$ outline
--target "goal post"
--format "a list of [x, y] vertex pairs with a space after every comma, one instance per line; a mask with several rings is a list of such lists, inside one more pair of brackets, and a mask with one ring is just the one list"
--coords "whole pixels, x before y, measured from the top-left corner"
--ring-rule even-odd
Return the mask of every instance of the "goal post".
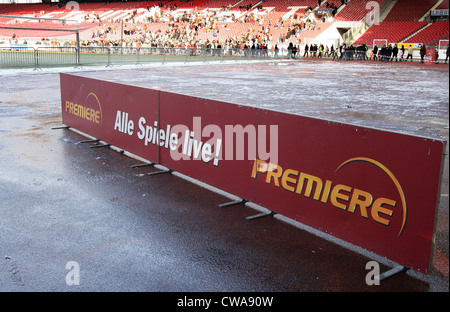
[[384, 46], [387, 46], [388, 44], [388, 39], [374, 39], [373, 42], [373, 49], [376, 45], [379, 49], [380, 48]]
[[[80, 30], [77, 20], [66, 19], [48, 18], [24, 16], [0, 15], [0, 38], [5, 36], [5, 32], [12, 39], [16, 32], [20, 34], [20, 39], [29, 39], [32, 37], [31, 32], [37, 32], [41, 35], [47, 32], [70, 34], [70, 33], [75, 34], [76, 60], [76, 64], [79, 65], [80, 59], [80, 38], [79, 34]], [[51, 24], [45, 24], [42, 26], [41, 22], [51, 22]], [[37, 36], [41, 38], [45, 36]]]
[[443, 40], [439, 40], [438, 51], [439, 55], [439, 59], [446, 59], [446, 56], [447, 50], [449, 46], [449, 40], [447, 39]]

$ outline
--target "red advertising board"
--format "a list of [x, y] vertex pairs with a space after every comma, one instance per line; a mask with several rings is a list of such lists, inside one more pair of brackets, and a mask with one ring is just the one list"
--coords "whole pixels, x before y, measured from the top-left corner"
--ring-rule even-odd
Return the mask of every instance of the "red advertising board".
[[279, 137], [278, 152], [278, 163], [274, 164], [256, 160], [252, 175], [257, 181], [256, 202], [262, 206], [351, 243], [386, 257], [410, 268], [427, 273], [432, 253], [435, 218], [438, 202], [442, 155], [444, 151], [444, 143], [439, 141], [298, 116], [278, 112], [260, 111], [259, 125], [277, 124]]
[[63, 123], [101, 140], [124, 150], [128, 151], [153, 162], [158, 162], [158, 147], [148, 143], [142, 129], [145, 120], [145, 124], [153, 123], [158, 121], [158, 91], [115, 83], [65, 74], [60, 74]]
[[161, 128], [176, 132], [177, 144], [173, 143], [173, 148], [162, 148], [160, 156], [161, 164], [174, 170], [249, 201], [254, 201], [254, 182], [246, 178], [248, 173], [251, 169], [256, 155], [258, 109], [252, 107], [242, 106], [211, 100], [165, 92], [160, 92], [160, 122]]
[[442, 165], [445, 142], [441, 141], [366, 128], [255, 108], [69, 75], [61, 74], [61, 94], [63, 123], [127, 151], [252, 202], [290, 218], [388, 258], [405, 266], [427, 274], [431, 262]]
[[425, 59], [425, 63], [429, 64], [434, 63], [436, 62], [437, 54], [437, 53], [436, 49], [432, 48], [430, 48], [426, 50], [426, 54], [424, 58]]

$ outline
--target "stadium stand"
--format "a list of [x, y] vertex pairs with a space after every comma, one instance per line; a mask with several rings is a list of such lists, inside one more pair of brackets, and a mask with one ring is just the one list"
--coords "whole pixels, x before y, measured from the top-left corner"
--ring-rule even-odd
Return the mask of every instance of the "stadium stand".
[[449, 21], [436, 21], [423, 30], [409, 38], [408, 42], [418, 43], [422, 43], [428, 46], [437, 46], [440, 40], [449, 39]]
[[384, 22], [378, 25], [374, 25], [359, 38], [354, 44], [357, 45], [365, 44], [371, 46], [374, 39], [386, 39], [390, 42], [396, 43], [401, 41], [406, 38], [411, 34], [426, 26], [427, 22], [401, 21], [394, 22]]
[[417, 21], [425, 15], [437, 2], [436, 0], [397, 0], [394, 6], [387, 16], [384, 20], [384, 22], [413, 21]]
[[444, 10], [449, 9], [450, 4], [449, 6], [449, 4], [450, 0], [445, 0], [441, 2], [437, 8], [436, 6], [436, 10]]
[[[369, 2], [374, 0], [353, 0], [347, 3], [344, 8], [336, 15], [336, 20], [347, 21], [359, 21], [363, 20], [366, 16], [368, 12], [366, 6]], [[387, 0], [375, 0], [379, 4], [379, 8], [383, 6]]]
[[327, 0], [326, 2], [325, 0], [319, 8], [319, 10], [325, 10], [330, 9], [334, 7], [339, 8], [342, 4], [342, 0]]
[[53, 6], [49, 4], [3, 4], [5, 5], [0, 6], [0, 14], [5, 15], [17, 15], [21, 16], [24, 15], [35, 15], [44, 10], [47, 10]]

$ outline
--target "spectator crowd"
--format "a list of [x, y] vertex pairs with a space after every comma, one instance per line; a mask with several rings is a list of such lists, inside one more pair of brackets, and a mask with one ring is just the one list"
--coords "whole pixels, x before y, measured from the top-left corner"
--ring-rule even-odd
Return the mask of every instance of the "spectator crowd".
[[[84, 22], [99, 24], [92, 30], [90, 38], [81, 41], [81, 47], [107, 47], [148, 48], [222, 49], [227, 50], [235, 49], [264, 50], [274, 50], [276, 56], [280, 48], [286, 48], [289, 58], [295, 58], [309, 57], [316, 58], [331, 58], [335, 60], [364, 60], [397, 61], [412, 60], [413, 47], [391, 45], [375, 46], [370, 50], [365, 44], [358, 46], [344, 44], [338, 47], [321, 44], [311, 44], [307, 42], [303, 42], [300, 36], [303, 30], [315, 30], [320, 22], [310, 8], [303, 14], [296, 14], [285, 19], [281, 17], [277, 20], [272, 19], [269, 13], [261, 6], [255, 8], [261, 14], [255, 13], [253, 4], [247, 4], [243, 9], [249, 11], [238, 19], [226, 6], [216, 10], [186, 10], [174, 11], [177, 5], [163, 9], [161, 4], [146, 7], [147, 14], [140, 14], [135, 10], [125, 19], [117, 19], [101, 20], [100, 16], [92, 13], [85, 13]], [[219, 32], [227, 32], [228, 23], [241, 23], [251, 27], [245, 27], [243, 32], [229, 36], [219, 36]], [[57, 41], [42, 38], [42, 43], [50, 42], [52, 46], [62, 45]], [[276, 39], [271, 30], [280, 29], [285, 30]], [[337, 9], [336, 5], [326, 3], [326, 9]], [[67, 46], [76, 46], [73, 41], [63, 45]], [[212, 37], [204, 35], [212, 33]]]

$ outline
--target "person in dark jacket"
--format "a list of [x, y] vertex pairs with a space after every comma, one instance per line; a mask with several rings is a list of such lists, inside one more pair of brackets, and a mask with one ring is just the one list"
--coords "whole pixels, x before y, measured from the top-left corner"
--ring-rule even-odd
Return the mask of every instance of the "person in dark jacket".
[[391, 60], [392, 62], [395, 58], [396, 62], [398, 62], [398, 57], [397, 59], [398, 54], [398, 50], [399, 52], [397, 44], [395, 44], [392, 50], [392, 56]]
[[387, 50], [386, 46], [384, 44], [383, 46], [380, 50], [380, 59], [381, 61], [385, 61], [386, 60]]
[[308, 52], [309, 48], [308, 44], [305, 45], [305, 50], [303, 58], [304, 57], [308, 57]]
[[390, 62], [389, 61], [391, 60], [392, 56], [392, 54], [393, 50], [392, 45], [389, 45], [386, 51], [386, 61]]
[[445, 62], [446, 64], [449, 57], [450, 49], [450, 45], [448, 48], [447, 46], [446, 55]]
[[426, 54], [426, 46], [423, 44], [420, 50], [421, 62], [422, 63], [424, 63], [424, 59]]
[[288, 49], [288, 52], [289, 58], [292, 58], [293, 47], [293, 43], [291, 42], [290, 42], [287, 49]]

